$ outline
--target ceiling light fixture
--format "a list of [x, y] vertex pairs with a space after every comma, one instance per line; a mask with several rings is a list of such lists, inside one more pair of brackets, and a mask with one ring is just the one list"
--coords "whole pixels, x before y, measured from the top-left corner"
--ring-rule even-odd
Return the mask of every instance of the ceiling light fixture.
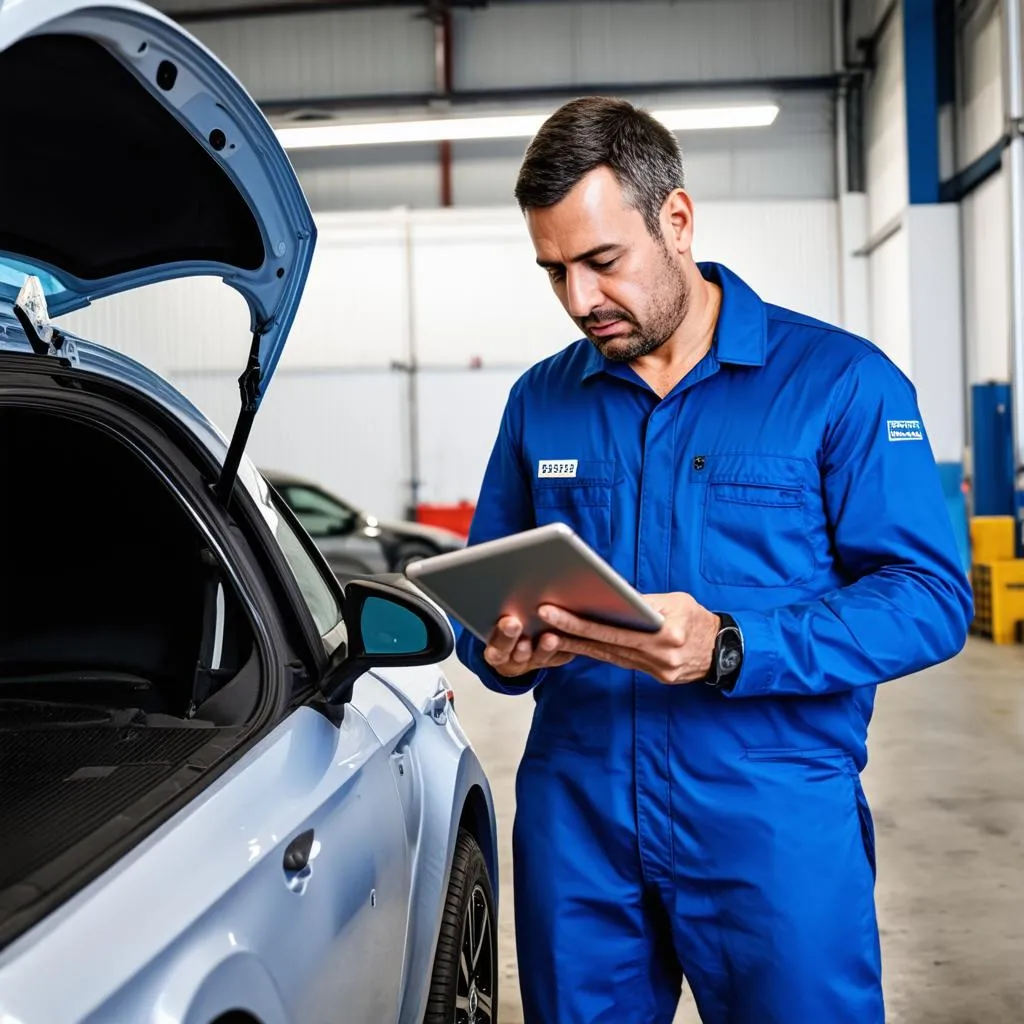
[[[533, 136], [549, 115], [544, 114], [439, 118], [424, 120], [316, 125], [277, 128], [276, 133], [282, 145], [289, 150], [359, 145], [375, 145], [522, 137]], [[683, 131], [764, 127], [772, 124], [780, 111], [776, 104], [757, 104], [651, 110], [652, 115], [672, 130]]]

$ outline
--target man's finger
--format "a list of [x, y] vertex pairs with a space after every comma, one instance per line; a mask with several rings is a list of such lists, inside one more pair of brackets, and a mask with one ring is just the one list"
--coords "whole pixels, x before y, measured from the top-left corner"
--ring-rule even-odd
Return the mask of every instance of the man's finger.
[[554, 661], [559, 655], [559, 640], [554, 634], [544, 633], [539, 636], [535, 645], [533, 657], [534, 663], [539, 667], [545, 667], [554, 666]]
[[563, 633], [584, 638], [599, 643], [622, 647], [631, 647], [636, 645], [639, 633], [579, 618], [566, 610], [550, 605], [541, 605], [537, 613], [544, 622]]
[[533, 644], [527, 639], [520, 639], [512, 650], [511, 655], [511, 661], [518, 663], [525, 663], [529, 661], [534, 653]]
[[574, 655], [578, 655], [613, 664], [626, 668], [647, 671], [645, 664], [631, 648], [600, 643], [583, 639], [577, 639], [570, 637], [559, 638], [559, 650]]
[[506, 616], [499, 620], [491, 634], [484, 651], [484, 658], [490, 664], [495, 665], [505, 663], [519, 640], [522, 632], [522, 624], [517, 618]]

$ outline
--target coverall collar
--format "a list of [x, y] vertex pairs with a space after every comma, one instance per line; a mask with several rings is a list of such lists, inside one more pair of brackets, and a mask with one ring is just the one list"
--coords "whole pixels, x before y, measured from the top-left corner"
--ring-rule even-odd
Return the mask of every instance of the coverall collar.
[[[717, 322], [713, 350], [717, 363], [762, 366], [766, 358], [767, 335], [767, 321], [764, 303], [754, 290], [739, 277], [723, 265], [712, 262], [698, 262], [697, 266], [705, 279], [719, 285], [722, 290], [722, 300]], [[582, 381], [587, 380], [600, 372], [612, 372], [619, 376], [623, 366], [608, 360], [592, 345], [583, 370]]]

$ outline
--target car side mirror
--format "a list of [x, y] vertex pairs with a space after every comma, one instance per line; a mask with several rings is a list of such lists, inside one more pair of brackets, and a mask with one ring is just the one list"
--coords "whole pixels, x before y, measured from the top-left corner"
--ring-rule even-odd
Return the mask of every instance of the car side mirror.
[[386, 581], [379, 579], [353, 579], [344, 585], [343, 615], [349, 640], [337, 650], [321, 682], [321, 689], [327, 701], [334, 704], [347, 702], [356, 679], [370, 669], [431, 664], [448, 658], [454, 650], [454, 635], [446, 616], [403, 580]]

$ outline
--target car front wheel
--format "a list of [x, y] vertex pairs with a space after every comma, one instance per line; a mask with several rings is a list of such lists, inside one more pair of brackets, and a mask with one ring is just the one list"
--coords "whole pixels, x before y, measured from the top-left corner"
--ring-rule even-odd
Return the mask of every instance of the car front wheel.
[[402, 573], [410, 563], [430, 557], [436, 553], [435, 549], [426, 544], [413, 542], [400, 545], [395, 555], [393, 571]]
[[437, 948], [424, 1024], [497, 1024], [497, 926], [492, 888], [482, 852], [474, 837], [466, 830], [459, 831]]

